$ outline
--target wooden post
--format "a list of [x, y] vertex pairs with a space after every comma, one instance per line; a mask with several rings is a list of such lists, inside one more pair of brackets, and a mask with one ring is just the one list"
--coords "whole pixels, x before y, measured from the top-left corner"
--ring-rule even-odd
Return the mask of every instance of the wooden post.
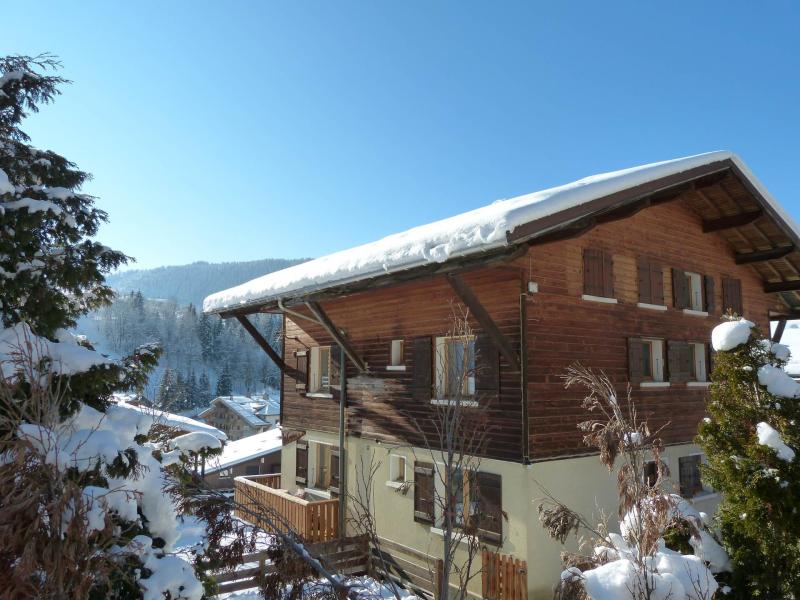
[[437, 559], [435, 563], [434, 584], [435, 584], [434, 595], [434, 600], [440, 600], [444, 583], [443, 576], [443, 559]]

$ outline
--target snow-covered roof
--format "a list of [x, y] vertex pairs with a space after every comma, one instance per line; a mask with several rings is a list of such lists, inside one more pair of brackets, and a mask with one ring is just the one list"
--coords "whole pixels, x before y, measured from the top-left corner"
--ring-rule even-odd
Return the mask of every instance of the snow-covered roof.
[[158, 424], [169, 426], [178, 429], [189, 432], [200, 432], [207, 433], [222, 441], [227, 440], [227, 435], [218, 429], [206, 423], [183, 416], [162, 411], [145, 406], [130, 404], [124, 401], [124, 397], [115, 396], [113, 398], [119, 406], [141, 413], [150, 417]]
[[591, 176], [568, 184], [504, 200], [452, 217], [410, 229], [373, 242], [338, 252], [265, 275], [235, 287], [212, 294], [205, 299], [203, 307], [204, 312], [219, 312], [303, 295], [329, 288], [453, 259], [488, 252], [513, 245], [508, 236], [518, 227], [633, 187], [722, 161], [730, 161], [739, 169], [775, 212], [800, 237], [800, 230], [736, 154], [724, 150]]
[[261, 404], [246, 396], [221, 396], [214, 399], [214, 403], [218, 402], [226, 406], [235, 412], [251, 426], [264, 426], [269, 424], [256, 416], [256, 412], [261, 406]]
[[206, 466], [206, 473], [213, 473], [221, 469], [228, 468], [254, 458], [275, 452], [280, 450], [282, 445], [282, 430], [277, 427], [270, 430], [227, 443], [224, 447], [221, 455], [212, 457]]
[[785, 369], [791, 375], [796, 377], [800, 375], [800, 321], [790, 321], [786, 327], [781, 338], [781, 343], [788, 346], [791, 352], [791, 355]]

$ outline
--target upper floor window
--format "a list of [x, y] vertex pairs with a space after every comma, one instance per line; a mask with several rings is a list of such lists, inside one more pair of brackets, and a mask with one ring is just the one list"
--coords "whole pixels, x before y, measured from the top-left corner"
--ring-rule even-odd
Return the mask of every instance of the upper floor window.
[[713, 277], [676, 268], [672, 268], [673, 301], [675, 308], [689, 311], [702, 312], [714, 312], [714, 281]]
[[436, 337], [436, 354], [435, 358], [436, 376], [436, 390], [438, 399], [449, 399], [475, 396], [475, 336], [457, 336], [455, 337]]
[[310, 353], [309, 386], [309, 392], [316, 393], [329, 391], [331, 383], [330, 379], [331, 367], [331, 350], [329, 346], [323, 347], [312, 347]]
[[664, 305], [664, 295], [663, 272], [661, 265], [644, 259], [639, 259], [637, 270], [638, 274], [639, 302], [643, 304], [648, 304], [660, 306]]
[[590, 296], [606, 298], [614, 298], [613, 273], [613, 263], [611, 254], [607, 251], [595, 249], [586, 248], [583, 250], [584, 282], [584, 294]]
[[630, 338], [629, 343], [629, 371], [630, 381], [634, 383], [651, 382], [664, 382], [664, 340], [647, 338]]
[[691, 360], [691, 381], [700, 382], [705, 382], [708, 380], [707, 365], [707, 349], [705, 343], [690, 343], [689, 345]]

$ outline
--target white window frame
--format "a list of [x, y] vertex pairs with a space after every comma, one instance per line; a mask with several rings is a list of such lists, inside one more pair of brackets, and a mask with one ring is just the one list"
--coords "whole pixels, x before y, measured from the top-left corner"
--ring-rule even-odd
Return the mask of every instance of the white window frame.
[[409, 462], [405, 456], [397, 454], [390, 454], [389, 459], [389, 478], [386, 482], [386, 486], [394, 488], [401, 488], [408, 483], [408, 462]]
[[664, 366], [664, 349], [665, 345], [664, 340], [656, 338], [641, 338], [642, 343], [650, 345], [651, 368], [652, 374], [650, 379], [642, 382], [642, 386], [646, 387], [651, 386], [657, 387], [662, 384], [668, 384], [664, 376], [665, 371]]
[[405, 371], [405, 366], [404, 362], [405, 358], [404, 353], [404, 339], [395, 339], [390, 341], [390, 358], [389, 363], [387, 366], [387, 370], [394, 371]]
[[468, 405], [474, 403], [473, 399], [475, 395], [475, 354], [474, 350], [475, 336], [444, 336], [436, 338], [435, 353], [435, 372], [436, 377], [435, 381], [436, 397], [432, 402], [434, 404], [449, 403], [456, 399], [449, 397], [445, 390], [447, 378], [447, 343], [451, 340], [462, 341], [466, 341], [467, 345], [472, 344], [473, 351], [472, 353], [473, 367], [465, 382], [466, 390], [462, 390], [461, 400], [464, 405]]
[[707, 360], [707, 349], [705, 343], [697, 342], [690, 342], [693, 364], [693, 371], [695, 376], [691, 383], [708, 383]]
[[[334, 444], [308, 441], [308, 479], [307, 488], [312, 490], [316, 493], [320, 493], [327, 496], [329, 492], [327, 487], [320, 487], [319, 476], [319, 454], [322, 447], [328, 447], [332, 450], [335, 446]], [[330, 469], [330, 463], [327, 468]]]
[[219, 478], [222, 479], [227, 479], [231, 478], [231, 471], [230, 467], [225, 469], [221, 469], [219, 472]]
[[689, 305], [688, 310], [700, 313], [704, 312], [703, 282], [703, 278], [701, 274], [693, 272], [685, 272], [689, 294]]
[[[331, 346], [316, 346], [311, 348], [309, 353], [308, 384], [308, 392], [311, 394], [325, 394], [329, 393], [331, 384], [330, 380], [331, 368]], [[327, 383], [323, 381], [323, 377], [321, 371], [322, 361], [321, 357], [326, 353], [327, 355], [327, 373], [328, 379]]]

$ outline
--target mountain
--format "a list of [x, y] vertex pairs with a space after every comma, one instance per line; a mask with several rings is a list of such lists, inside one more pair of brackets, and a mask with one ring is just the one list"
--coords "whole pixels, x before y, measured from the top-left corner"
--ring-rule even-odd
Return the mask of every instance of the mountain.
[[288, 259], [268, 258], [254, 261], [218, 263], [196, 262], [188, 265], [168, 266], [151, 269], [136, 269], [117, 272], [107, 277], [108, 284], [120, 294], [140, 291], [144, 297], [154, 299], [172, 299], [183, 305], [193, 304], [199, 307], [206, 295], [240, 284], [268, 273], [283, 269], [308, 260], [309, 259]]

